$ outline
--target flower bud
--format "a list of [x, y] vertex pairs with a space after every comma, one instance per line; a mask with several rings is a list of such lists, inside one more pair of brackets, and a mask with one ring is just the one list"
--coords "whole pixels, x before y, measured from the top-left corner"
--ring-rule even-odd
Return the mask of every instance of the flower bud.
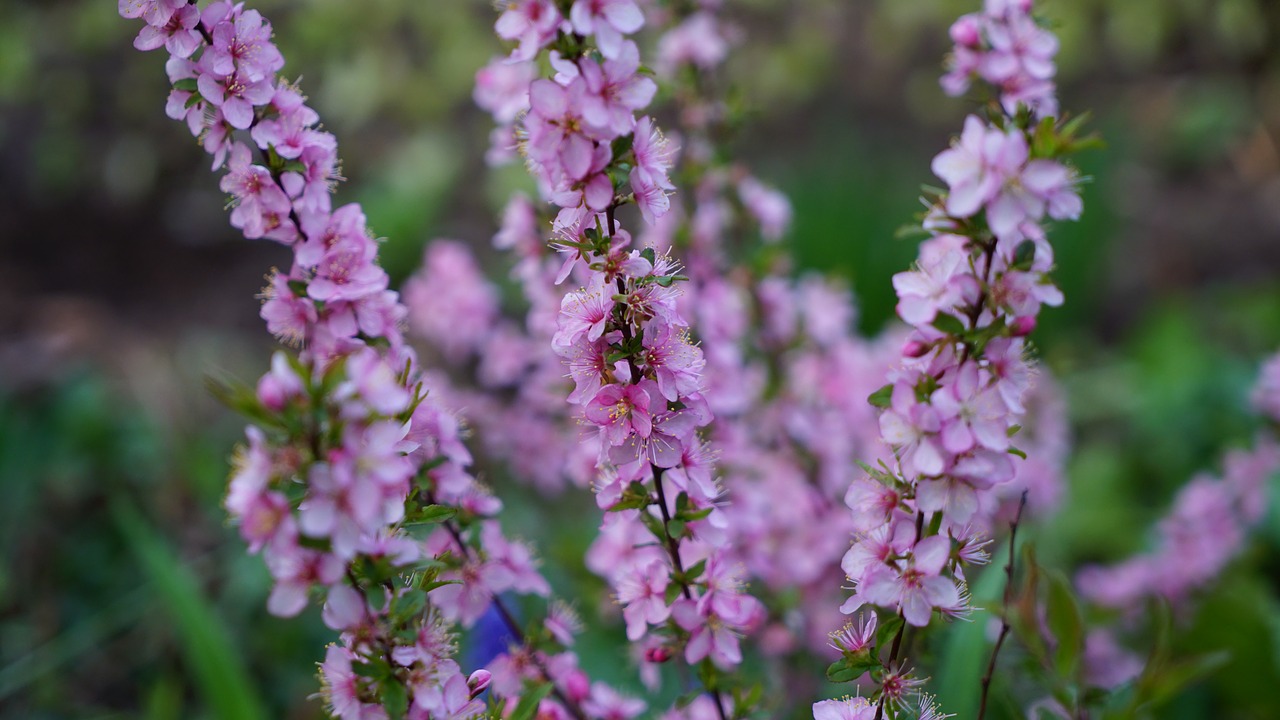
[[1022, 337], [1028, 335], [1035, 329], [1037, 322], [1035, 316], [1021, 316], [1014, 319], [1010, 326], [1012, 333], [1015, 337]]
[[590, 693], [590, 683], [589, 679], [584, 672], [579, 669], [576, 669], [566, 674], [563, 680], [563, 686], [565, 693], [570, 700], [574, 702], [580, 702], [586, 699]]
[[472, 673], [467, 680], [467, 684], [470, 691], [471, 698], [474, 699], [490, 685], [492, 678], [490, 671], [483, 669], [479, 669]]
[[950, 35], [953, 41], [958, 45], [968, 47], [978, 47], [980, 40], [980, 33], [977, 19], [970, 15], [966, 15], [958, 19], [950, 28]]
[[286, 393], [282, 385], [274, 375], [266, 374], [259, 380], [256, 394], [259, 401], [268, 409], [278, 413], [284, 409], [287, 398]]
[[672, 655], [669, 649], [663, 646], [658, 646], [647, 649], [645, 653], [645, 661], [652, 663], [662, 663], [671, 659]]
[[929, 351], [929, 345], [916, 340], [910, 340], [903, 346], [902, 353], [903, 357], [917, 358], [921, 357]]

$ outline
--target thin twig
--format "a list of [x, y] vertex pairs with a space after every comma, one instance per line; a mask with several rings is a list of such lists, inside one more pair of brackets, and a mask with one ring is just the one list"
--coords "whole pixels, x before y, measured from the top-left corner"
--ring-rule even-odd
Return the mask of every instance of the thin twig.
[[[530, 652], [529, 657], [547, 682], [551, 684], [553, 694], [568, 710], [577, 720], [585, 720], [585, 713], [578, 704], [570, 700], [557, 685], [542, 660], [537, 656], [536, 652]], [[492, 598], [492, 602], [517, 643], [521, 646], [531, 650], [526, 636], [513, 614], [506, 606], [500, 597], [495, 594]], [[462, 537], [459, 529], [452, 520], [446, 520], [443, 524], [459, 547], [461, 551], [468, 561], [473, 559], [469, 550]]]
[[981, 699], [977, 719], [982, 720], [985, 714], [988, 702], [990, 689], [999, 653], [1010, 630], [1009, 618], [1009, 606], [1013, 591], [1014, 569], [1016, 545], [1016, 535], [1022, 514], [1027, 502], [1028, 491], [1024, 490], [1020, 500], [1019, 507], [1014, 519], [1010, 524], [1009, 555], [1005, 568], [1006, 584], [1003, 596], [1003, 608], [1000, 633], [993, 648], [985, 674], [981, 681]]

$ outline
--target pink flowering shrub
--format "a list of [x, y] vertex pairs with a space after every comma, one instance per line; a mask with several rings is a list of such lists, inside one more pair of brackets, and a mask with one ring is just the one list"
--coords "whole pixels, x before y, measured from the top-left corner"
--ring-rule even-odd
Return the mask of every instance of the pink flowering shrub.
[[[714, 2], [666, 3], [625, 0], [519, 0], [499, 6], [493, 30], [511, 50], [477, 72], [473, 100], [494, 117], [488, 163], [524, 162], [537, 193], [511, 197], [492, 243], [509, 257], [522, 304], [516, 312], [463, 242], [435, 241], [400, 296], [378, 263], [378, 245], [358, 204], [334, 207], [339, 147], [297, 86], [286, 81], [270, 23], [243, 3], [119, 0], [120, 15], [144, 21], [134, 46], [168, 51], [169, 114], [198, 138], [230, 199], [230, 223], [247, 238], [276, 241], [293, 251], [289, 269], [271, 271], [260, 316], [284, 344], [255, 388], [219, 387], [220, 395], [250, 418], [224, 503], [251, 553], [261, 554], [273, 580], [267, 610], [288, 618], [314, 602], [337, 637], [320, 662], [321, 695], [331, 716], [344, 719], [479, 717], [633, 719], [652, 707], [590, 677], [572, 649], [583, 624], [554, 594], [530, 545], [506, 537], [499, 518], [504, 502], [470, 473], [474, 450], [506, 463], [515, 478], [550, 494], [589, 488], [602, 515], [584, 564], [607, 584], [641, 681], [658, 691], [662, 663], [679, 665], [683, 695], [662, 718], [749, 718], [810, 706], [813, 719], [947, 718], [913, 658], [938, 625], [975, 616], [970, 582], [1003, 541], [1008, 553], [999, 622], [976, 714], [983, 717], [1000, 651], [1010, 634], [1058, 674], [1026, 711], [1078, 718], [1118, 686], [1159, 673], [1119, 641], [1153, 599], [1184, 607], [1242, 548], [1280, 454], [1269, 437], [1227, 458], [1222, 479], [1198, 477], [1181, 492], [1151, 551], [1113, 566], [1083, 568], [1075, 584], [1084, 600], [1119, 616], [1087, 628], [1071, 587], [1056, 575], [1045, 584], [1030, 552], [1017, 573], [1017, 527], [1056, 509], [1069, 443], [1063, 398], [1028, 342], [1041, 310], [1065, 301], [1052, 279], [1051, 223], [1081, 217], [1080, 176], [1069, 157], [1092, 144], [1059, 110], [1054, 79], [1057, 41], [1026, 0], [993, 0], [953, 24], [945, 92], [990, 91], [990, 100], [931, 166], [945, 187], [926, 195], [918, 262], [893, 277], [900, 324], [871, 339], [853, 331], [856, 310], [849, 289], [817, 276], [794, 277], [788, 257], [774, 250], [793, 220], [790, 201], [725, 151], [733, 118], [713, 79], [741, 37]], [[495, 611], [514, 640], [485, 666], [464, 670], [456, 638]], [[816, 654], [832, 684], [858, 683], [855, 697], [766, 697], [765, 691], [817, 673]], [[1253, 401], [1277, 421], [1276, 361], [1267, 364]], [[514, 594], [544, 610], [523, 626], [507, 604]], [[405, 333], [424, 341], [440, 363], [426, 368]], [[783, 682], [755, 678], [752, 655]], [[656, 55], [642, 53], [641, 30], [655, 34]]]

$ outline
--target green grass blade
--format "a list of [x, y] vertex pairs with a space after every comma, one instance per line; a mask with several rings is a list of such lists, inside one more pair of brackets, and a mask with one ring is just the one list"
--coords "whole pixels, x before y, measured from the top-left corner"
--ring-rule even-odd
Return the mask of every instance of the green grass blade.
[[179, 561], [136, 509], [123, 501], [112, 505], [112, 515], [117, 527], [153, 584], [163, 607], [167, 608], [182, 643], [182, 649], [197, 689], [214, 715], [223, 720], [266, 720], [264, 706], [249, 677], [248, 669], [231, 643], [229, 629], [203, 596], [194, 577]]

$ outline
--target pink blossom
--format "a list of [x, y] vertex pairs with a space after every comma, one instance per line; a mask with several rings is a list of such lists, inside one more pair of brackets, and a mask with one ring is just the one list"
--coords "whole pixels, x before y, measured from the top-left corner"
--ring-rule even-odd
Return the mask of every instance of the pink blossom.
[[933, 172], [947, 183], [951, 191], [946, 200], [946, 211], [955, 218], [971, 217], [995, 198], [1006, 182], [1020, 172], [1028, 157], [1026, 141], [1019, 131], [1005, 132], [987, 125], [974, 115], [966, 119], [963, 133], [953, 147], [936, 156], [932, 165]]
[[174, 57], [189, 58], [202, 43], [201, 35], [195, 30], [200, 18], [200, 11], [193, 5], [180, 5], [163, 24], [148, 24], [142, 28], [134, 42], [134, 47], [139, 50], [148, 51], [164, 46]]
[[[220, 76], [226, 76], [238, 73], [249, 83], [255, 83], [271, 77], [284, 66], [284, 59], [271, 40], [271, 27], [256, 10], [241, 11], [237, 6], [231, 9], [230, 17], [214, 25], [211, 32], [212, 42], [206, 51], [208, 59], [206, 66], [212, 72]], [[206, 10], [206, 19], [217, 5], [226, 5], [230, 3], [216, 3]], [[202, 57], [202, 64], [206, 62]]]
[[742, 658], [738, 635], [730, 625], [718, 617], [700, 612], [694, 602], [686, 599], [679, 599], [672, 608], [672, 615], [678, 624], [691, 634], [685, 649], [685, 659], [689, 664], [695, 665], [708, 657], [718, 667], [724, 670], [729, 670], [741, 663]]
[[551, 0], [514, 0], [498, 19], [495, 26], [496, 33], [502, 39], [520, 42], [518, 46], [512, 53], [511, 58], [514, 61], [527, 61], [533, 59], [543, 45], [552, 39], [560, 22], [560, 14]]
[[937, 434], [941, 429], [941, 421], [937, 412], [930, 405], [916, 402], [912, 387], [900, 381], [893, 386], [891, 407], [881, 414], [879, 422], [883, 438], [898, 448], [904, 471], [911, 475], [938, 475], [945, 469], [946, 461], [939, 444]]
[[529, 108], [529, 85], [537, 76], [537, 68], [532, 62], [511, 62], [502, 58], [495, 58], [476, 73], [473, 100], [477, 105], [491, 114], [496, 122], [502, 125], [508, 125], [514, 122], [519, 115]]
[[814, 720], [872, 720], [876, 714], [876, 706], [863, 697], [846, 697], [841, 699], [826, 700], [814, 703], [812, 707]]
[[570, 10], [570, 20], [575, 31], [583, 35], [593, 35], [602, 55], [607, 59], [617, 58], [625, 52], [623, 36], [637, 31], [644, 25], [644, 17], [635, 0], [575, 0]]
[[598, 426], [611, 446], [621, 445], [632, 434], [646, 439], [653, 429], [650, 407], [657, 390], [656, 383], [644, 381], [638, 384], [610, 385], [603, 387], [583, 410], [585, 418]]
[[767, 241], [777, 241], [785, 234], [791, 222], [792, 214], [791, 204], [785, 195], [775, 189], [766, 186], [754, 177], [747, 176], [738, 183], [739, 196], [746, 209], [759, 224], [763, 238]]
[[604, 683], [592, 683], [590, 696], [583, 702], [583, 709], [589, 716], [603, 720], [630, 720], [642, 714], [647, 706], [643, 701], [621, 695]]

